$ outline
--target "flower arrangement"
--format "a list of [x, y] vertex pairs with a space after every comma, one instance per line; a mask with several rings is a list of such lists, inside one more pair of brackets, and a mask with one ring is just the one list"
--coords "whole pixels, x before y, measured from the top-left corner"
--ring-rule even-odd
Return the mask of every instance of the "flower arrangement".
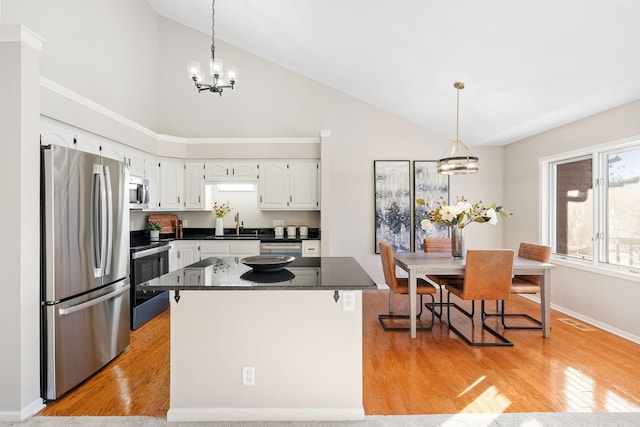
[[485, 206], [480, 202], [472, 204], [465, 199], [464, 196], [459, 196], [455, 205], [448, 205], [445, 199], [442, 196], [439, 201], [431, 205], [422, 199], [417, 199], [416, 204], [426, 207], [426, 218], [421, 221], [421, 226], [423, 230], [431, 231], [434, 227], [434, 223], [441, 224], [446, 226], [462, 228], [473, 222], [484, 223], [488, 222], [493, 225], [497, 224], [498, 218], [507, 219], [512, 215], [502, 206], [497, 206], [495, 203]]
[[222, 218], [228, 213], [231, 211], [231, 207], [229, 202], [218, 204], [218, 202], [214, 202], [213, 208], [213, 212], [214, 212], [217, 218]]

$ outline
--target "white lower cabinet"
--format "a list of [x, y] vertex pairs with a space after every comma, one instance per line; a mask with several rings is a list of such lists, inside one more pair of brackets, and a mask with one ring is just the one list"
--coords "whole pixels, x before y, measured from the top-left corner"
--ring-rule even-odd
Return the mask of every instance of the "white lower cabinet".
[[222, 257], [233, 256], [241, 258], [248, 256], [259, 255], [260, 251], [260, 241], [256, 240], [248, 241], [221, 240], [219, 241], [203, 241], [200, 246], [200, 256], [202, 260], [209, 257]]
[[321, 244], [320, 240], [302, 240], [302, 257], [320, 257], [320, 252]]
[[168, 252], [169, 259], [168, 264], [168, 272], [170, 273], [178, 269], [178, 248], [179, 242], [175, 241], [169, 243], [169, 254]]
[[[178, 240], [171, 243], [176, 246], [175, 264], [176, 268], [183, 268], [201, 260], [211, 257], [237, 257], [242, 258], [248, 256], [259, 255], [260, 251], [260, 241], [256, 240], [247, 241], [221, 240], [212, 241], [208, 240]], [[170, 270], [172, 266], [171, 253], [170, 253]]]
[[185, 240], [181, 241], [176, 241], [177, 245], [177, 268], [182, 268], [192, 264], [196, 262], [200, 261], [199, 241], [192, 241]]

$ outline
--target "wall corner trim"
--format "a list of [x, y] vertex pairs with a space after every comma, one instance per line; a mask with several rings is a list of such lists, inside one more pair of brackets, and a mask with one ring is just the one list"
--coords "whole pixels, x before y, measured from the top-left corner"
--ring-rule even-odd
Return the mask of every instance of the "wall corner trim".
[[0, 42], [21, 42], [37, 51], [41, 51], [45, 39], [40, 36], [23, 25], [19, 25], [0, 25]]

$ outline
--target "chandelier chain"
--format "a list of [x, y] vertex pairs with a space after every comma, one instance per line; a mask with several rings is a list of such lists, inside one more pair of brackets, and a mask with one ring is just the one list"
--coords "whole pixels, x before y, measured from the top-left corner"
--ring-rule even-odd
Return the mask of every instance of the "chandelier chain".
[[212, 16], [211, 14], [212, 22], [212, 37], [211, 42], [212, 40], [211, 49], [211, 56], [213, 61], [215, 58], [215, 0], [212, 0]]

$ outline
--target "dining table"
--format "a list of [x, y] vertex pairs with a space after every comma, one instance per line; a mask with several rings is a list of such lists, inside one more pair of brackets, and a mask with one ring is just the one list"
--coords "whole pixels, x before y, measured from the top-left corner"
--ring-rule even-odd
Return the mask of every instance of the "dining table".
[[[423, 252], [396, 252], [394, 256], [394, 262], [397, 267], [407, 272], [409, 285], [410, 325], [410, 338], [416, 338], [417, 309], [416, 305], [417, 297], [417, 277], [423, 275], [434, 275], [443, 276], [447, 275], [458, 276], [464, 275], [466, 262], [465, 258], [455, 258], [447, 253]], [[542, 337], [550, 337], [550, 271], [554, 268], [553, 264], [533, 260], [516, 256], [514, 260], [513, 269], [513, 275], [541, 275], [541, 284], [540, 291], [541, 307]]]

